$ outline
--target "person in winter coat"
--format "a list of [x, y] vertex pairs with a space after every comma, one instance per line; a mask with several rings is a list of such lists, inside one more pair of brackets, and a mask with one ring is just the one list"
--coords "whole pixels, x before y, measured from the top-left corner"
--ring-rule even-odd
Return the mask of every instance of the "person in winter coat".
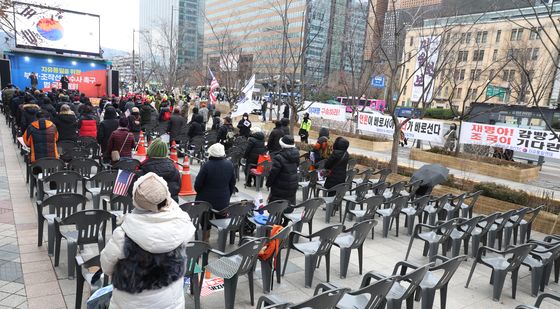
[[196, 115], [200, 114], [199, 113], [199, 109], [198, 107], [194, 107], [192, 111], [192, 114], [190, 122], [191, 123], [195, 121]]
[[84, 107], [83, 113], [80, 117], [78, 124], [79, 134], [80, 137], [91, 137], [95, 139], [97, 138], [97, 128], [99, 120], [94, 113], [93, 108], [89, 105], [83, 105]]
[[286, 135], [279, 141], [282, 148], [281, 152], [274, 156], [272, 160], [272, 168], [268, 177], [267, 178], [266, 186], [270, 188], [270, 192], [268, 202], [279, 200], [288, 200], [292, 206], [296, 204], [296, 194], [298, 187], [298, 176], [297, 171], [299, 164], [299, 152], [295, 146], [294, 140], [292, 136]]
[[78, 136], [77, 131], [78, 125], [78, 121], [76, 116], [68, 104], [62, 104], [59, 115], [55, 118], [55, 122], [59, 135], [59, 140], [67, 140], [76, 141]]
[[151, 124], [152, 120], [152, 113], [155, 111], [153, 107], [147, 102], [145, 102], [140, 108], [141, 127], [143, 128], [146, 126]]
[[[33, 103], [28, 103], [24, 104], [19, 106], [21, 106], [20, 111], [20, 120], [19, 124], [20, 128], [25, 129], [29, 127], [29, 125], [37, 119], [37, 115], [40, 110], [40, 108], [37, 104]], [[44, 115], [47, 119], [50, 115]]]
[[48, 113], [44, 111], [39, 111], [37, 114], [37, 120], [33, 121], [26, 129], [23, 135], [23, 141], [30, 149], [30, 161], [32, 163], [41, 158], [50, 157], [58, 159], [59, 156], [56, 144], [59, 138], [57, 129], [53, 122], [48, 119]]
[[103, 121], [101, 121], [99, 125], [98, 130], [97, 140], [101, 148], [102, 153], [105, 153], [106, 151], [109, 139], [113, 131], [117, 130], [119, 126], [119, 121], [116, 109], [112, 106], [106, 106], [104, 113], [104, 117]]
[[178, 196], [181, 186], [181, 176], [173, 161], [168, 158], [168, 145], [159, 138], [157, 137], [147, 149], [147, 159], [141, 164], [137, 173], [137, 176], [142, 176], [150, 172], [155, 173], [166, 181], [172, 198], [178, 203]]
[[275, 121], [275, 127], [271, 132], [269, 135], [267, 144], [267, 148], [271, 154], [275, 153], [281, 150], [282, 149], [279, 142], [281, 138], [285, 135], [281, 127], [280, 121]]
[[249, 137], [251, 133], [251, 128], [252, 124], [250, 120], [249, 119], [249, 115], [248, 113], [244, 113], [242, 119], [238, 122], [237, 127], [239, 130], [239, 134], [240, 136]]
[[202, 136], [204, 133], [204, 129], [202, 125], [202, 121], [203, 121], [202, 115], [196, 114], [194, 114], [194, 120], [190, 125], [189, 130], [187, 134], [190, 140], [196, 136]]
[[283, 118], [285, 118], [289, 119], [290, 112], [289, 107], [289, 105], [287, 104], [285, 104], [283, 112]]
[[221, 112], [219, 111], [215, 111], [212, 119], [212, 123], [211, 130], [216, 131], [218, 131], [222, 124], [221, 116]]
[[131, 115], [128, 116], [128, 128], [130, 131], [134, 136], [135, 141], [139, 141], [139, 136], [141, 129], [141, 119], [139, 110], [136, 106], [131, 109]]
[[50, 114], [49, 118], [54, 120], [57, 114], [56, 108], [53, 106], [52, 102], [48, 97], [44, 97], [42, 100], [42, 104], [40, 105], [41, 109], [46, 111]]
[[[349, 158], [349, 155], [347, 151], [349, 147], [349, 141], [342, 137], [337, 137], [333, 145], [333, 152], [328, 158], [325, 164], [325, 169], [329, 171], [324, 186], [327, 190], [339, 184], [346, 182], [346, 175]], [[334, 196], [336, 192], [330, 192], [328, 196]]]
[[308, 140], [310, 129], [311, 131], [312, 124], [310, 119], [309, 118], [309, 113], [305, 113], [303, 117], [303, 119], [301, 123], [299, 133], [300, 139], [302, 143], [308, 144]]
[[[135, 147], [136, 143], [133, 134], [129, 131], [128, 126], [128, 118], [123, 117], [119, 119], [119, 125], [118, 129], [112, 132], [107, 144], [106, 150], [104, 154], [104, 160], [108, 161], [111, 160], [111, 151], [119, 151], [120, 156], [121, 158], [125, 157], [130, 158], [132, 157], [132, 151]], [[117, 163], [112, 161], [112, 164]]]
[[292, 135], [290, 134], [289, 123], [289, 119], [287, 118], [283, 118], [280, 120], [281, 126], [281, 130], [282, 128], [283, 135]]
[[232, 120], [229, 116], [225, 116], [227, 117], [224, 117], [224, 124], [219, 128], [217, 137], [217, 141], [223, 145], [225, 145], [224, 146], [226, 150], [233, 146], [233, 137], [234, 129], [232, 124]]
[[319, 132], [319, 136], [316, 142], [312, 147], [312, 151], [313, 157], [312, 162], [315, 163], [328, 158], [332, 152], [333, 147], [332, 143], [329, 139], [329, 129], [322, 127]]
[[135, 209], [124, 217], [121, 225], [114, 230], [112, 237], [100, 254], [101, 266], [105, 274], [111, 276], [113, 287], [110, 308], [160, 308], [181, 309], [185, 308], [184, 293], [184, 275], [186, 268], [185, 244], [194, 239], [195, 229], [188, 214], [182, 211], [176, 202], [171, 198], [165, 180], [153, 173], [149, 173], [139, 178], [134, 184], [132, 192], [133, 205]]
[[245, 178], [246, 180], [245, 186], [251, 187], [251, 182], [254, 177], [251, 177], [249, 172], [251, 168], [255, 168], [258, 162], [259, 156], [267, 153], [267, 149], [265, 145], [265, 136], [259, 127], [254, 127], [250, 129], [252, 133], [249, 138], [247, 147], [243, 156], [246, 160]]
[[[210, 203], [215, 210], [221, 210], [229, 206], [231, 195], [237, 190], [235, 189], [236, 179], [232, 162], [226, 159], [225, 149], [222, 144], [216, 143], [208, 148], [209, 159], [201, 168], [195, 180], [194, 188], [197, 193], [195, 201], [205, 201]], [[209, 236], [209, 231], [210, 227], [208, 221], [203, 224], [204, 231], [203, 240], [208, 242]]]
[[169, 132], [170, 140], [175, 140], [177, 144], [181, 143], [180, 137], [184, 127], [185, 127], [187, 121], [186, 120], [181, 114], [181, 110], [179, 107], [175, 107], [173, 111], [173, 114], [170, 119], [167, 130]]
[[206, 105], [206, 103], [202, 103], [201, 106], [201, 107], [198, 112], [198, 113], [202, 115], [203, 119], [203, 125], [205, 126], [208, 121], [209, 111], [209, 110]]

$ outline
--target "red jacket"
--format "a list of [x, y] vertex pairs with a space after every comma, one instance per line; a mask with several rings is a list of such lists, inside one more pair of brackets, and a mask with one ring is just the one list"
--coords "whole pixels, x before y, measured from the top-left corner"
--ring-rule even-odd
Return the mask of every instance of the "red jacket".
[[85, 136], [96, 138], [97, 138], [97, 122], [95, 119], [87, 117], [80, 119], [79, 124], [79, 135], [80, 137]]

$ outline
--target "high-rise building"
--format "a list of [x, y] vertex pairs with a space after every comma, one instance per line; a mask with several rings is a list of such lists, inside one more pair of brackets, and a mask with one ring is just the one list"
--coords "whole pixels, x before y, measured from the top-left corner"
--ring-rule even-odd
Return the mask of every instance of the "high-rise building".
[[[139, 54], [146, 58], [152, 57], [155, 52], [176, 44], [177, 48], [177, 64], [187, 66], [196, 66], [202, 63], [204, 36], [204, 0], [140, 0], [140, 13], [139, 28], [137, 40], [139, 39]], [[147, 47], [151, 44], [151, 48]]]
[[[366, 0], [314, 0], [270, 1], [206, 0], [206, 18], [204, 54], [208, 63], [213, 70], [225, 69], [238, 72], [240, 81], [254, 73], [259, 78], [278, 77], [284, 67], [286, 75], [292, 72], [302, 73], [309, 82], [325, 80], [331, 73], [347, 69], [351, 63], [357, 62], [361, 63], [365, 46], [365, 35], [368, 13]], [[243, 59], [244, 64], [245, 72], [238, 65]], [[352, 62], [350, 58], [358, 58], [361, 60]]]

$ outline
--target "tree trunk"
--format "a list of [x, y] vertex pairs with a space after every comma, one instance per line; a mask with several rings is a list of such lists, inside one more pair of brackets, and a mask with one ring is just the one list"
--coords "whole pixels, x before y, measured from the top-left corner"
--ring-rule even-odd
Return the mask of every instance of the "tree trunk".
[[393, 137], [391, 153], [391, 157], [389, 167], [393, 173], [397, 173], [398, 171], [398, 149], [400, 142], [400, 128], [397, 124], [393, 133]]

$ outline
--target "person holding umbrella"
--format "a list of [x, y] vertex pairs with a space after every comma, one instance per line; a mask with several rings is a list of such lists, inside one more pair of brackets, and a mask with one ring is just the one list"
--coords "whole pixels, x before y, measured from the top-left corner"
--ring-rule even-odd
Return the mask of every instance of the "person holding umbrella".
[[413, 182], [419, 180], [423, 181], [422, 182], [416, 193], [417, 196], [422, 196], [431, 194], [432, 191], [435, 186], [444, 182], [448, 179], [449, 170], [445, 167], [439, 164], [432, 164], [428, 165], [424, 165], [417, 171], [413, 174], [410, 181]]

